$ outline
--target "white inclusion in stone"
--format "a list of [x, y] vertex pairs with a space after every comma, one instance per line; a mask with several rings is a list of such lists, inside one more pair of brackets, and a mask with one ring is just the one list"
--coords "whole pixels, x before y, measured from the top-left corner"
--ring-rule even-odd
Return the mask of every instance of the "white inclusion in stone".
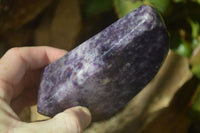
[[79, 102], [77, 101], [73, 101], [72, 104], [74, 106], [79, 105]]
[[109, 78], [105, 78], [104, 80], [103, 78], [102, 85], [104, 85], [108, 84], [111, 80]]
[[[62, 98], [65, 97], [68, 96], [66, 95], [70, 93], [71, 94], [70, 90], [71, 91], [70, 89], [67, 89], [68, 93], [67, 94], [66, 92], [66, 88], [65, 84], [60, 84], [62, 85], [59, 85], [58, 89], [59, 87], [59, 91], [56, 91], [54, 95], [57, 99], [55, 100], [60, 103], [63, 102], [64, 99]], [[62, 97], [61, 95], [62, 93]], [[64, 95], [65, 95], [66, 96], [64, 96]]]
[[79, 85], [83, 84], [87, 78], [85, 76], [84, 78], [84, 73], [88, 73], [87, 72], [89, 66], [88, 63], [85, 63], [84, 66], [84, 68], [80, 69], [77, 73], [77, 78], [78, 76], [77, 82]]
[[110, 64], [106, 67], [109, 68], [113, 67], [112, 66], [112, 64]]

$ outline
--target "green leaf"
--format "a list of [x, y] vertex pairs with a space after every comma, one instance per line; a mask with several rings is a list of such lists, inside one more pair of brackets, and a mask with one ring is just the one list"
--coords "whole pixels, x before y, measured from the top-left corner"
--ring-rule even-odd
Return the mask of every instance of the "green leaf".
[[111, 10], [113, 7], [113, 0], [83, 0], [82, 3], [82, 11], [84, 15], [84, 16], [88, 17], [91, 16], [104, 12]]
[[131, 0], [114, 0], [115, 9], [116, 9], [119, 19], [120, 18], [126, 15], [133, 10], [144, 4], [143, 2], [139, 1], [138, 0], [134, 2]]
[[200, 26], [199, 22], [191, 20], [192, 19], [188, 19], [189, 24], [190, 23], [192, 31], [192, 38], [197, 38], [200, 30]]
[[181, 42], [177, 48], [175, 49], [177, 53], [183, 56], [190, 57], [192, 53], [192, 49], [190, 44], [189, 44], [185, 41], [181, 41]]
[[198, 48], [197, 46], [193, 52], [192, 56], [190, 58], [190, 63], [192, 67], [192, 71], [194, 75], [196, 75], [200, 80], [200, 46], [198, 46]]
[[114, 0], [115, 6], [115, 8], [119, 17], [123, 17], [124, 16], [133, 10], [144, 4], [152, 6], [156, 9], [162, 14], [168, 13], [166, 12], [168, 11], [170, 4], [170, 0], [161, 0], [163, 1], [159, 0]]
[[149, 0], [150, 3], [162, 14], [168, 13], [166, 12], [168, 11], [170, 4], [170, 0]]
[[[198, 65], [193, 66], [192, 71], [194, 75], [200, 79], [200, 64]], [[200, 104], [200, 103], [199, 102], [199, 104]]]
[[200, 0], [195, 0], [195, 3], [196, 1], [199, 5], [200, 4]]
[[175, 3], [185, 2], [185, 0], [173, 0], [174, 4]]
[[197, 48], [197, 47], [199, 44], [199, 40], [195, 38], [193, 39], [192, 40], [192, 45], [193, 49]]

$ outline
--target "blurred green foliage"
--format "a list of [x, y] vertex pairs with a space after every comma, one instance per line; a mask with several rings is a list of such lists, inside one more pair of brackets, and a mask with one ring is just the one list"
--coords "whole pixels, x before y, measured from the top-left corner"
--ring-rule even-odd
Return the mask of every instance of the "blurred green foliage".
[[133, 10], [144, 4], [144, 2], [140, 1], [134, 1], [134, 2], [131, 0], [114, 0], [115, 7], [118, 17], [120, 18], [124, 16]]
[[168, 10], [170, 6], [171, 1], [169, 0], [161, 0], [163, 1], [159, 0], [114, 0], [116, 10], [119, 17], [123, 17], [124, 16], [131, 11], [135, 9], [144, 4], [146, 4], [152, 6], [158, 10], [161, 14], [165, 14], [168, 13]]
[[191, 45], [187, 42], [183, 40], [182, 39], [179, 43], [178, 47], [176, 48], [176, 52], [181, 55], [183, 56], [190, 57], [191, 53], [192, 55], [192, 50]]
[[200, 113], [199, 115], [200, 111], [200, 85], [199, 85], [196, 90], [196, 91], [192, 100], [192, 103], [190, 112], [190, 116], [191, 116], [194, 121], [195, 119], [195, 122], [199, 123], [200, 121]]
[[170, 0], [147, 0], [162, 14], [167, 14], [170, 8], [171, 2]]
[[113, 7], [113, 1], [111, 0], [80, 0], [81, 6], [82, 8], [82, 12], [84, 17], [88, 17], [99, 14], [103, 12], [105, 12], [111, 10]]

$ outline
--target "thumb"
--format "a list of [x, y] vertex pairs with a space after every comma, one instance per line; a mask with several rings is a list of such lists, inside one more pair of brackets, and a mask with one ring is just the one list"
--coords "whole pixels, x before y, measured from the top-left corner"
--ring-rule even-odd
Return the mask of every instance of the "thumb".
[[20, 127], [16, 133], [38, 133], [82, 133], [85, 128], [90, 124], [91, 119], [91, 115], [88, 109], [84, 107], [75, 107], [68, 109], [63, 112], [56, 115], [56, 116], [49, 120], [45, 121], [30, 123], [26, 123], [24, 126]]

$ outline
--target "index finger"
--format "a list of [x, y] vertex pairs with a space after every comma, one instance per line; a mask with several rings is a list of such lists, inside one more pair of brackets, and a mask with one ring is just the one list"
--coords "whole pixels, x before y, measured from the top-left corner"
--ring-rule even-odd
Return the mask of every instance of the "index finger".
[[21, 80], [27, 71], [32, 70], [40, 69], [54, 61], [62, 56], [67, 53], [63, 50], [57, 49], [56, 48], [41, 46], [43, 47], [29, 47], [13, 48], [8, 51], [0, 60], [0, 89], [2, 89], [8, 91], [10, 91], [6, 89], [10, 89], [17, 85]]

